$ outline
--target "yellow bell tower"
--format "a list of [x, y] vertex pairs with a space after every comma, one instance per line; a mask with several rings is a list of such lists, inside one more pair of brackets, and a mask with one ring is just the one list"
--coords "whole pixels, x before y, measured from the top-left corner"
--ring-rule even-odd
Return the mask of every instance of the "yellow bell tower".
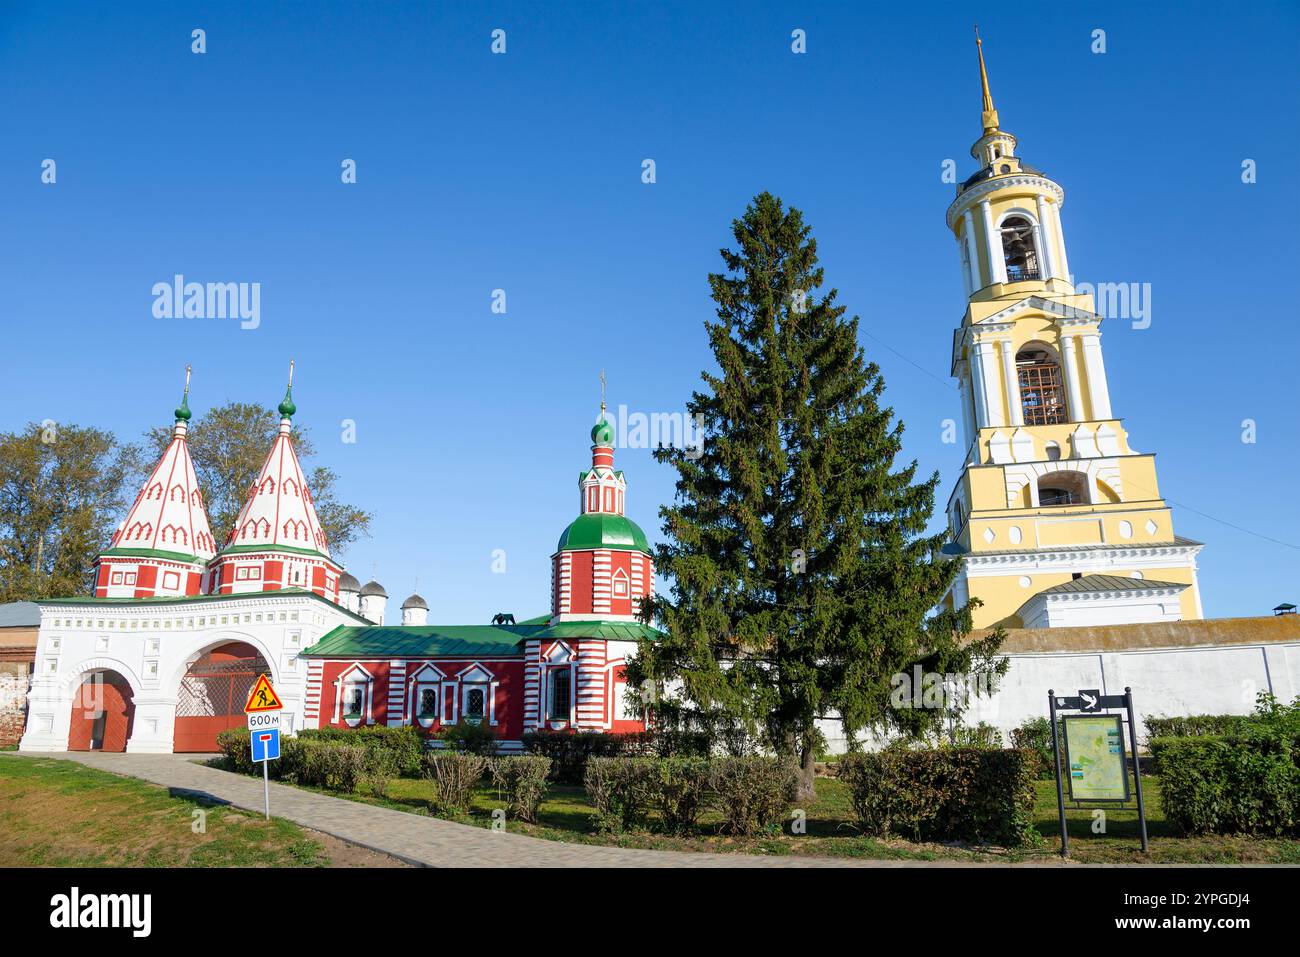
[[1103, 359], [1098, 315], [1091, 295], [1075, 292], [1062, 227], [1063, 188], [1016, 156], [1017, 138], [999, 126], [977, 30], [983, 132], [970, 151], [982, 167], [959, 186], [946, 218], [957, 242], [968, 305], [953, 339], [951, 374], [958, 380], [966, 452], [962, 473], [947, 506], [951, 542], [944, 551], [962, 566], [947, 600], [957, 606], [974, 597], [983, 603], [974, 613], [976, 627], [1046, 627], [1202, 618], [1195, 561], [1202, 544], [1174, 535], [1172, 512], [1159, 493], [1154, 455], [1134, 450], [1121, 420], [1113, 415]]

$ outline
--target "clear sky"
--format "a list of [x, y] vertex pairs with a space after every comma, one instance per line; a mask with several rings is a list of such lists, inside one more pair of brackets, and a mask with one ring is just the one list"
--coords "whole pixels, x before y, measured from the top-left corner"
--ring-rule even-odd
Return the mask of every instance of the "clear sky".
[[[6, 2], [0, 9], [0, 429], [46, 418], [104, 427], [130, 439], [171, 418], [187, 361], [194, 366], [191, 406], [281, 399], [288, 358], [295, 357], [298, 415], [341, 480], [342, 496], [375, 512], [374, 535], [341, 557], [364, 582], [375, 571], [396, 605], [418, 582], [436, 623], [485, 622], [497, 610], [532, 616], [549, 608], [549, 553], [574, 514], [604, 367], [611, 405], [648, 413], [680, 411], [710, 358], [701, 323], [713, 313], [706, 280], [748, 199], [765, 188], [805, 211], [831, 283], [862, 322], [862, 345], [886, 375], [888, 400], [906, 423], [905, 452], [944, 476], [939, 510], [959, 473], [960, 449], [941, 442], [943, 420], [960, 417], [947, 357], [964, 306], [957, 251], [943, 221], [954, 187], [940, 178], [945, 158], [969, 175], [980, 105], [971, 23], [979, 21], [1001, 124], [1020, 138], [1020, 155], [1065, 187], [1063, 219], [1071, 268], [1080, 281], [1150, 283], [1151, 327], [1108, 321], [1103, 338], [1112, 398], [1137, 450], [1154, 452], [1179, 533], [1204, 541], [1200, 577], [1207, 616], [1259, 614], [1300, 595], [1300, 316], [1295, 296], [1300, 200], [1300, 15], [1296, 3], [1133, 5], [655, 3], [115, 4]], [[179, 272], [194, 281], [261, 282], [261, 324], [153, 318], [151, 287]], [[672, 496], [672, 473], [641, 448], [617, 453], [629, 482], [627, 514], [659, 538], [658, 506]], [[492, 29], [506, 29], [507, 53], [490, 53]], [[191, 53], [192, 29], [206, 29], [207, 53]], [[57, 184], [40, 183], [44, 159], [57, 161]], [[492, 314], [492, 289], [506, 290], [507, 314]], [[1258, 183], [1241, 183], [1242, 160], [1257, 162]], [[791, 52], [793, 29], [807, 31], [807, 54]], [[343, 160], [357, 161], [357, 184], [341, 183]], [[657, 183], [641, 183], [644, 158], [655, 159]], [[343, 419], [356, 421], [356, 444], [341, 442]], [[1092, 53], [1093, 29], [1106, 30], [1106, 53]], [[492, 573], [493, 550], [506, 552], [506, 574]], [[1257, 442], [1242, 442], [1244, 419], [1255, 420]]]

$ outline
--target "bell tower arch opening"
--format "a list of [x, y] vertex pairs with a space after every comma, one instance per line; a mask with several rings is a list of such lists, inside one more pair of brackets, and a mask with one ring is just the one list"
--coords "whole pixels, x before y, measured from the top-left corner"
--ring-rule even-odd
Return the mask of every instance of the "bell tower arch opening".
[[1016, 373], [1025, 426], [1052, 425], [1068, 422], [1068, 418], [1061, 364], [1054, 350], [1045, 343], [1035, 341], [1025, 344], [1015, 355]]

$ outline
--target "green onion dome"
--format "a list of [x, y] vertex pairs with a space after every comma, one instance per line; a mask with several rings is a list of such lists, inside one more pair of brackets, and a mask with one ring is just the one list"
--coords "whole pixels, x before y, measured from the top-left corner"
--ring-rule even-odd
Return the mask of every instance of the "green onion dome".
[[593, 445], [611, 447], [613, 443], [613, 429], [605, 417], [602, 410], [602, 416], [591, 431], [591, 436]]
[[283, 418], [291, 418], [296, 412], [296, 407], [293, 402], [291, 396], [291, 387], [286, 390], [286, 395], [278, 407], [278, 411]]
[[175, 418], [177, 422], [187, 422], [191, 419], [192, 415], [191, 411], [188, 406], [188, 392], [186, 391], [183, 395], [182, 401], [180, 405], [175, 411]]
[[650, 555], [651, 551], [646, 535], [639, 526], [625, 517], [617, 514], [593, 512], [581, 515], [564, 530], [557, 544], [557, 551], [604, 548], [637, 551]]

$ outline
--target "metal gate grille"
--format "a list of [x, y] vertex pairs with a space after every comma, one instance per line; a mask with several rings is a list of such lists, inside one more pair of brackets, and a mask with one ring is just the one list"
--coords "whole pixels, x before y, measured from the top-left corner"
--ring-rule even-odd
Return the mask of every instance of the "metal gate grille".
[[260, 674], [270, 674], [264, 659], [259, 655], [253, 658], [214, 661], [205, 656], [194, 663], [182, 679], [176, 713], [178, 718], [241, 715], [255, 681]]

